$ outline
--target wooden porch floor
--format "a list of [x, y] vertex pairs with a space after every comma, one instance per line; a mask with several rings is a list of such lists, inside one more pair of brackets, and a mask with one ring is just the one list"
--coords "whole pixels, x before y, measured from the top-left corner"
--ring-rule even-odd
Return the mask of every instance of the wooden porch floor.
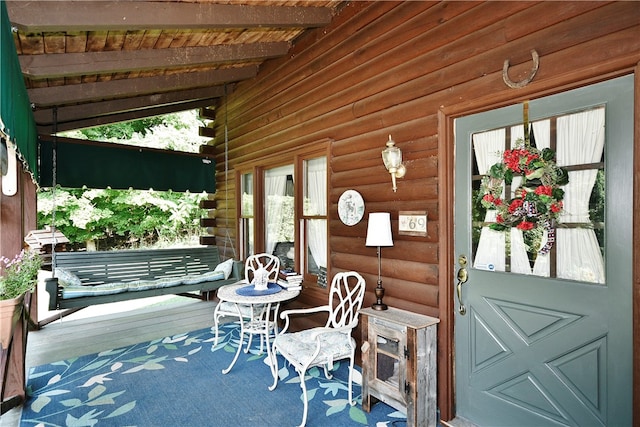
[[[109, 314], [111, 304], [87, 308], [66, 318], [54, 322], [37, 331], [30, 331], [28, 337], [26, 359], [27, 374], [31, 367], [79, 356], [130, 345], [137, 343], [212, 326], [215, 303], [182, 297], [173, 297], [158, 303], [141, 307], [135, 305], [132, 311], [126, 311], [126, 303], [118, 303], [121, 311]], [[19, 427], [21, 408], [16, 408], [1, 416], [0, 427]]]
[[[79, 356], [130, 345], [159, 338], [213, 326], [213, 313], [216, 303], [212, 301], [202, 301], [190, 298], [172, 296], [146, 299], [146, 304], [142, 300], [90, 307], [46, 326], [40, 330], [29, 332], [26, 359], [27, 373], [31, 367]], [[0, 417], [0, 427], [18, 427], [21, 411], [20, 407], [12, 410]], [[477, 427], [462, 419], [457, 418], [447, 423], [441, 422], [441, 426], [454, 427]]]

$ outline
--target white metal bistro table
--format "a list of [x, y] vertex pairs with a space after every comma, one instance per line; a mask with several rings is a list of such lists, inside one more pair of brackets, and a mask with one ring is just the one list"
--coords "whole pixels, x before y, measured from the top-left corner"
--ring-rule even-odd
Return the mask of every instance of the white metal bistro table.
[[[240, 295], [237, 291], [241, 288], [253, 286], [243, 281], [237, 283], [220, 287], [217, 292], [218, 300], [234, 303], [240, 319], [241, 329], [238, 347], [235, 355], [230, 365], [222, 371], [223, 375], [227, 373], [232, 369], [236, 362], [244, 344], [244, 335], [246, 332], [250, 336], [253, 334], [261, 335], [265, 340], [267, 349], [267, 360], [271, 361], [270, 331], [276, 331], [277, 319], [280, 303], [293, 299], [299, 295], [300, 290], [288, 290], [282, 289], [276, 292], [263, 295]], [[240, 305], [247, 305], [251, 306], [252, 317], [250, 321], [246, 322], [241, 313]], [[271, 366], [272, 371], [275, 369], [272, 363]], [[259, 307], [259, 310], [254, 310], [254, 307]]]

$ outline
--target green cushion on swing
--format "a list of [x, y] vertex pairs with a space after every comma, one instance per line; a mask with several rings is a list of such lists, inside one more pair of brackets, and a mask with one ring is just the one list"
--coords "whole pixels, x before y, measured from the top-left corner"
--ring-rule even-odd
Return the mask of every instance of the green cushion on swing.
[[69, 299], [88, 296], [108, 295], [126, 292], [129, 286], [125, 283], [107, 283], [109, 284], [80, 286], [64, 286], [62, 289], [62, 293], [63, 299]]
[[58, 280], [59, 284], [64, 287], [67, 286], [81, 286], [82, 284], [81, 279], [70, 271], [64, 268], [55, 268], [55, 276]]

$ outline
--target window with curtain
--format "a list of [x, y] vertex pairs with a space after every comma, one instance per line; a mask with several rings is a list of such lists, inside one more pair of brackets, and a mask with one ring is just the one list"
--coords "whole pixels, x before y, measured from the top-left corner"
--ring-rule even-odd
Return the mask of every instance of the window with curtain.
[[327, 157], [321, 157], [303, 160], [304, 185], [303, 192], [303, 211], [300, 220], [301, 232], [306, 249], [306, 256], [304, 274], [315, 276], [318, 283], [326, 287], [327, 246]]
[[282, 246], [277, 244], [293, 243], [295, 241], [294, 230], [294, 187], [293, 182], [294, 168], [293, 164], [266, 169], [264, 175], [265, 225], [265, 252], [273, 254], [277, 245], [279, 251]]
[[[481, 204], [480, 181], [492, 165], [501, 161], [504, 150], [512, 148], [517, 140], [524, 137], [523, 125], [505, 127], [475, 134], [472, 141], [473, 161], [473, 240], [474, 268], [565, 279], [598, 284], [604, 283], [604, 216], [605, 188], [604, 184], [605, 106], [535, 121], [532, 125], [537, 149], [550, 148], [556, 152], [556, 163], [569, 172], [569, 183], [562, 187], [565, 192], [563, 201], [564, 207], [555, 230], [555, 243], [547, 253], [541, 253], [539, 249], [547, 244], [548, 234], [537, 230], [525, 231], [515, 228], [504, 231], [494, 231], [487, 226], [496, 221], [496, 211], [484, 209]], [[511, 199], [522, 178], [515, 176], [510, 187], [504, 188], [502, 198], [508, 191]]]
[[327, 271], [328, 231], [327, 209], [328, 199], [328, 183], [327, 164], [328, 142], [321, 141], [312, 146], [247, 163], [236, 168], [236, 180], [242, 192], [237, 204], [238, 216], [238, 244], [243, 258], [254, 253], [265, 252], [279, 256], [282, 268], [290, 268], [303, 275], [306, 284], [316, 283], [323, 288], [326, 284]]
[[254, 254], [254, 181], [252, 172], [240, 174], [240, 183], [241, 193], [239, 226], [241, 246], [241, 257], [244, 258]]

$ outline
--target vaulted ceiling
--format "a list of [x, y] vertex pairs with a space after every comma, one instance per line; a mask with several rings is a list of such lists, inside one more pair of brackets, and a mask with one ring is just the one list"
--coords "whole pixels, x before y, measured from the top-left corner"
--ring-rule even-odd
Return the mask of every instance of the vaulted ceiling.
[[327, 0], [270, 1], [266, 0], [200, 0], [30, 1], [19, 0], [6, 2], [20, 64], [40, 134], [95, 126], [215, 105], [217, 99], [232, 91], [237, 82], [254, 77], [265, 60], [286, 55], [294, 41], [309, 29], [326, 26], [344, 2]]

